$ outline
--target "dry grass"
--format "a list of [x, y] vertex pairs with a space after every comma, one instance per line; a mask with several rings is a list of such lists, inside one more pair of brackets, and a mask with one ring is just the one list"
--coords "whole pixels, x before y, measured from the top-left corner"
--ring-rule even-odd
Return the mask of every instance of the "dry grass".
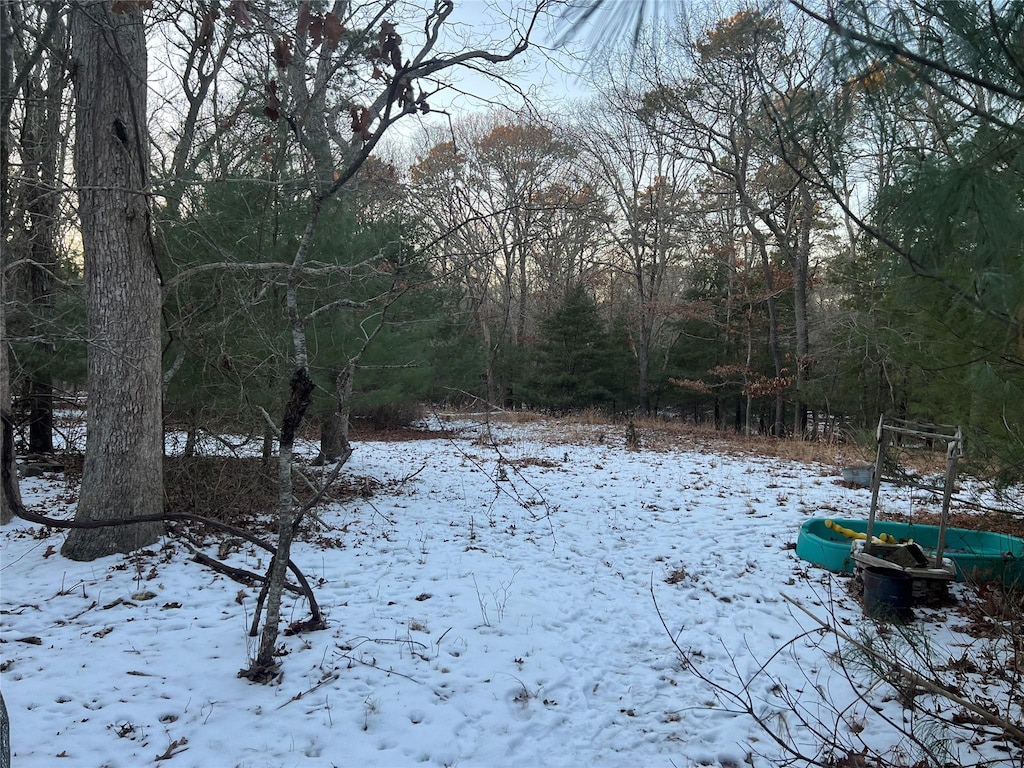
[[625, 444], [630, 424], [636, 427], [642, 450], [664, 451], [686, 448], [695, 448], [737, 455], [762, 455], [808, 463], [821, 463], [838, 467], [873, 461], [872, 448], [866, 449], [852, 443], [839, 443], [832, 441], [813, 441], [791, 438], [779, 439], [761, 436], [748, 436], [716, 430], [711, 425], [698, 425], [676, 419], [640, 416], [613, 418], [601, 411], [586, 411], [555, 418], [534, 412], [509, 411], [492, 413], [489, 417], [492, 421], [505, 424], [543, 424], [545, 438], [551, 445], [575, 445], [595, 443]]
[[[489, 415], [489, 421], [506, 424], [543, 425], [545, 438], [552, 445], [579, 445], [593, 443], [625, 444], [631, 423], [636, 428], [642, 450], [663, 451], [690, 448], [736, 455], [758, 455], [806, 463], [826, 464], [837, 468], [875, 463], [875, 443], [861, 444], [853, 440], [807, 440], [793, 437], [777, 438], [760, 435], [747, 436], [730, 431], [717, 430], [711, 424], [698, 424], [671, 418], [643, 416], [615, 417], [599, 410], [589, 410], [558, 417], [527, 411], [499, 411]], [[902, 470], [925, 474], [943, 473], [945, 466], [945, 451], [900, 446], [889, 449]]]

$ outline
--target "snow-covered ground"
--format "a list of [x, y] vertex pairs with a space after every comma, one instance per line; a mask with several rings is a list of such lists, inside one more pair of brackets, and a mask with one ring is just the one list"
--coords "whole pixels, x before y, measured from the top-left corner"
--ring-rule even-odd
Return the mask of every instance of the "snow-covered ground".
[[[838, 643], [785, 598], [855, 633], [872, 629], [840, 579], [796, 559], [793, 549], [799, 524], [809, 516], [863, 516], [869, 492], [840, 485], [838, 466], [805, 464], [723, 451], [691, 442], [657, 450], [627, 451], [623, 427], [582, 427], [549, 422], [484, 426], [460, 422], [453, 439], [359, 443], [344, 473], [382, 481], [375, 495], [317, 510], [328, 529], [295, 544], [292, 557], [313, 583], [330, 625], [327, 630], [282, 639], [282, 678], [272, 686], [253, 684], [237, 676], [256, 649], [248, 634], [256, 593], [192, 561], [186, 548], [171, 540], [141, 559], [117, 556], [80, 564], [59, 556], [63, 534], [18, 521], [2, 532], [2, 691], [11, 717], [14, 766], [415, 766], [763, 766], [778, 748], [755, 721], [715, 686], [747, 696], [762, 721], [814, 752], [795, 710], [819, 719], [856, 750], [864, 737], [877, 750], [899, 738], [880, 716], [905, 723], [905, 708], [883, 685], [858, 701], [845, 675], [829, 663]], [[26, 505], [53, 516], [72, 514], [77, 490], [58, 475], [22, 481]], [[925, 610], [918, 621], [941, 652], [958, 638], [944, 612]], [[237, 567], [265, 571], [266, 553], [245, 546], [227, 559]], [[286, 594], [283, 619], [290, 622], [308, 617], [302, 600]], [[961, 765], [976, 763], [980, 754], [966, 744], [953, 745]], [[694, 665], [683, 664], [673, 638]]]

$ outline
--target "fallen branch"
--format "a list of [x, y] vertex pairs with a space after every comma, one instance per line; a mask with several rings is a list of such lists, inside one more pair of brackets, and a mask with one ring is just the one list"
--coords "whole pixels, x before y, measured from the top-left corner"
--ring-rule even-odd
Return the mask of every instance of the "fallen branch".
[[430, 685], [409, 675], [390, 668], [386, 669], [382, 667], [375, 662], [369, 662], [354, 656], [346, 652], [344, 652], [339, 655], [353, 664], [360, 664], [377, 670], [383, 672], [388, 676], [393, 675], [406, 679], [416, 684], [428, 687], [437, 697], [443, 701], [448, 701], [448, 696]]
[[[154, 515], [142, 515], [126, 519], [81, 521], [77, 520], [59, 520], [28, 510], [14, 492], [13, 480], [7, 466], [0, 467], [0, 483], [4, 495], [14, 515], [26, 521], [60, 529], [92, 529], [121, 526], [149, 522], [196, 522], [237, 536], [275, 555], [278, 549], [255, 535], [241, 528], [218, 520], [189, 513], [165, 513]], [[307, 579], [295, 563], [289, 558], [287, 566], [297, 580], [310, 608], [312, 624], [326, 626], [321, 611]], [[2, 416], [3, 427], [2, 434], [3, 451], [13, 451], [13, 425], [5, 412]]]
[[[184, 531], [172, 526], [169, 530], [184, 540], [185, 545], [193, 556], [193, 560], [225, 575], [240, 583], [250, 587], [253, 583], [261, 583], [265, 581], [265, 575], [228, 565], [202, 552], [194, 543], [189, 535]], [[296, 594], [302, 594], [301, 587], [285, 582], [284, 588]]]

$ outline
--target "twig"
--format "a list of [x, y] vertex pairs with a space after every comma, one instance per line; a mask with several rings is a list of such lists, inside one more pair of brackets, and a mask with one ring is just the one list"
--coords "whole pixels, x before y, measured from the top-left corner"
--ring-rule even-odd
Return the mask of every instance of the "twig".
[[338, 680], [341, 674], [333, 672], [326, 677], [305, 691], [301, 691], [293, 696], [293, 697], [276, 708], [278, 711], [289, 704], [302, 698], [306, 695], [315, 691], [328, 683]]
[[87, 612], [96, 607], [98, 603], [94, 600], [88, 607], [76, 614], [63, 621], [63, 623], [69, 623], [73, 621], [83, 615]]
[[[711, 687], [719, 700], [723, 697], [735, 703], [741, 713], [751, 716], [759, 727], [775, 744], [792, 757], [806, 764], [827, 768], [835, 762], [827, 762], [804, 755], [771, 727], [758, 715], [747, 683], [737, 676], [740, 686], [740, 691], [734, 691], [711, 679], [695, 665], [689, 653], [680, 646], [676, 636], [669, 628], [655, 596], [652, 573], [650, 588], [650, 593], [659, 619], [672, 645], [679, 655], [686, 669], [703, 682]], [[761, 664], [751, 680], [765, 670], [766, 664]], [[782, 649], [771, 655], [773, 659]], [[800, 719], [807, 725], [805, 718]], [[805, 632], [800, 637], [810, 634]], [[735, 669], [735, 659], [733, 665]]]
[[183, 737], [179, 739], [171, 741], [164, 753], [156, 756], [154, 760], [160, 761], [169, 759], [179, 752], [187, 750], [187, 746], [185, 746], [188, 742], [187, 738]]
[[876, 651], [848, 634], [834, 625], [821, 619], [797, 601], [783, 593], [782, 597], [788, 602], [799, 609], [824, 629], [833, 633], [865, 654], [884, 664], [913, 686], [922, 688], [931, 693], [945, 698], [976, 714], [990, 724], [1002, 729], [1007, 736], [1021, 745], [1024, 745], [1024, 730], [1005, 719], [993, 713], [904, 667], [894, 658], [884, 657]]
[[448, 696], [423, 682], [414, 678], [407, 674], [391, 669], [385, 669], [374, 662], [367, 662], [344, 651], [340, 656], [352, 662], [376, 669], [390, 675], [395, 675], [406, 679], [414, 683], [428, 687], [437, 697], [443, 701], [447, 700]]
[[[492, 435], [491, 446], [498, 456], [500, 465], [511, 467], [514, 473], [536, 493], [545, 509], [545, 517], [549, 524], [549, 529], [552, 540], [553, 546], [557, 546], [557, 538], [553, 524], [551, 508], [541, 491], [526, 478], [504, 455], [498, 447], [497, 442]], [[442, 426], [442, 432], [447, 440], [464, 459], [472, 464], [485, 476], [490, 476], [484, 467], [472, 456], [459, 447], [441, 421], [439, 415], [435, 413], [435, 417]], [[518, 492], [512, 493], [500, 483], [492, 480], [497, 494], [504, 494], [519, 506], [529, 512], [530, 505]], [[535, 520], [539, 520], [540, 516], [534, 516], [531, 512], [530, 516]], [[486, 424], [489, 433], [491, 428], [489, 420]]]
[[[61, 529], [92, 529], [121, 526], [147, 522], [179, 522], [183, 521], [196, 522], [233, 534], [263, 549], [276, 555], [277, 548], [246, 530], [219, 520], [189, 513], [167, 513], [152, 515], [142, 515], [125, 519], [80, 521], [80, 520], [59, 520], [29, 510], [13, 494], [13, 484], [5, 469], [2, 481], [2, 490], [14, 514], [23, 520]], [[322, 613], [307, 579], [295, 563], [289, 558], [288, 568], [296, 578], [309, 605], [314, 623], [323, 624]], [[7, 419], [5, 415], [4, 431], [7, 432]], [[9, 438], [5, 435], [4, 440], [6, 444]]]

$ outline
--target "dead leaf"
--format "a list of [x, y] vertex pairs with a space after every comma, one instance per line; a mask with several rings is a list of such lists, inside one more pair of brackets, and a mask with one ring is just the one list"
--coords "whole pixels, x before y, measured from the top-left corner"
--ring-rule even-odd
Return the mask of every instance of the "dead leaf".
[[274, 39], [274, 49], [273, 53], [276, 65], [278, 69], [284, 69], [293, 64], [292, 41], [289, 35], [284, 35]]
[[323, 26], [323, 34], [324, 38], [327, 42], [328, 49], [332, 51], [337, 48], [341, 37], [344, 33], [344, 27], [340, 19], [332, 13], [328, 12], [324, 17]]
[[113, 0], [111, 7], [112, 12], [116, 14], [121, 14], [128, 13], [137, 8], [143, 10], [153, 10], [153, 0]]
[[414, 92], [411, 81], [407, 78], [403, 78], [398, 85], [400, 91], [398, 99], [399, 107], [403, 109], [410, 108], [414, 108]]
[[390, 22], [384, 21], [381, 26], [381, 30], [378, 35], [380, 46], [378, 58], [383, 59], [388, 59], [395, 70], [401, 69], [402, 63], [400, 48], [402, 40], [401, 36], [396, 32], [394, 25]]
[[308, 31], [308, 36], [310, 43], [310, 47], [313, 51], [321, 45], [323, 38], [324, 18], [319, 14], [311, 16]]
[[351, 121], [351, 126], [354, 136], [358, 136], [363, 141], [368, 141], [371, 137], [369, 130], [369, 126], [372, 122], [373, 116], [372, 112], [365, 107], [358, 108], [354, 105], [350, 105], [349, 110]]
[[265, 86], [266, 100], [263, 112], [267, 118], [275, 123], [280, 117], [280, 102], [277, 96], [277, 85], [276, 80], [271, 80]]

